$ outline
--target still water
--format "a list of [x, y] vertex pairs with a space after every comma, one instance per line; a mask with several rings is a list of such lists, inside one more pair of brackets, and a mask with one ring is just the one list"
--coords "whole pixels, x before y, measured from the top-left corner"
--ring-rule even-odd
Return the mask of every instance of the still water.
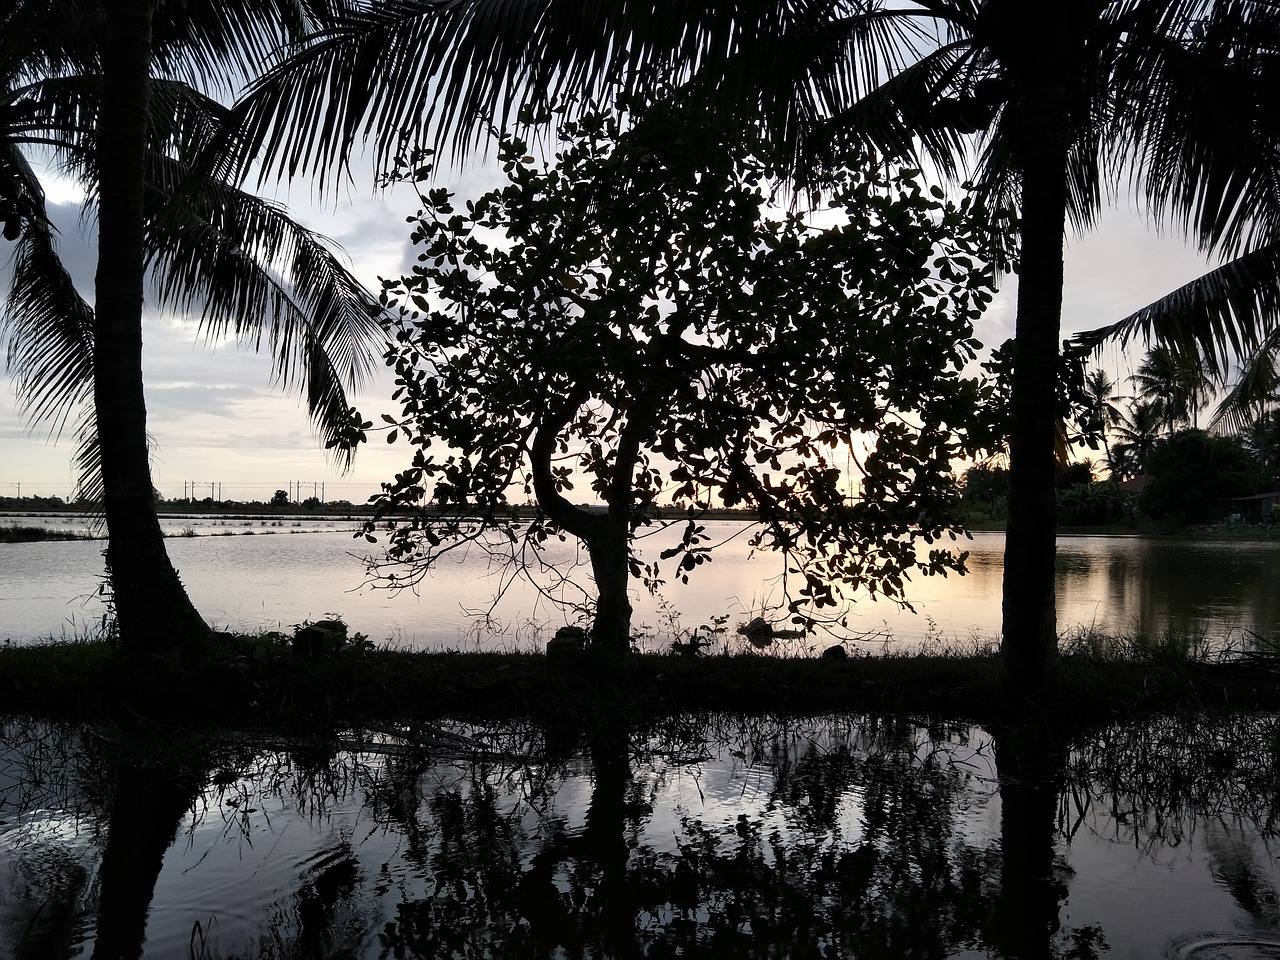
[[28, 957], [264, 958], [627, 957], [1093, 957], [1223, 960], [1280, 956], [1280, 869], [1277, 865], [1277, 718], [1202, 715], [1191, 722], [1164, 719], [1105, 728], [1069, 744], [964, 726], [851, 716], [789, 721], [685, 716], [645, 730], [462, 726], [349, 731], [323, 742], [190, 742], [100, 728], [55, 727], [18, 719], [0, 720], [0, 960]]
[[[478, 549], [454, 554], [414, 590], [394, 594], [368, 584], [363, 559], [380, 549], [353, 536], [356, 521], [333, 518], [235, 520], [204, 518], [167, 521], [169, 550], [199, 610], [222, 629], [267, 631], [336, 614], [377, 642], [424, 649], [533, 649], [561, 624], [577, 622], [590, 582], [585, 555], [570, 542], [552, 545], [546, 556], [561, 582], [548, 569], [536, 574], [537, 588]], [[1253, 634], [1274, 638], [1280, 628], [1280, 543], [1130, 537], [1064, 537], [1059, 540], [1058, 611], [1060, 629], [1093, 628], [1115, 635], [1159, 635], [1167, 630], [1196, 632], [1243, 643]], [[777, 555], [751, 555], [743, 523], [707, 522], [717, 547], [711, 563], [698, 566], [687, 585], [669, 581], [655, 597], [638, 588], [633, 599], [641, 648], [658, 650], [692, 629], [725, 617], [721, 642], [733, 650], [740, 642], [732, 628], [759, 614], [783, 621], [787, 586], [785, 566]], [[1003, 533], [979, 532], [954, 547], [969, 550], [968, 575], [912, 579], [907, 590], [915, 611], [859, 596], [846, 612], [848, 626], [841, 633], [867, 652], [940, 640], [960, 647], [999, 636]], [[0, 544], [0, 641], [22, 642], [85, 633], [100, 623], [106, 608], [97, 594], [102, 572], [100, 541]], [[644, 541], [642, 551], [654, 556], [678, 539], [679, 524]], [[831, 642], [827, 634], [791, 642], [784, 654]], [[65, 517], [47, 521], [58, 526], [72, 525]]]

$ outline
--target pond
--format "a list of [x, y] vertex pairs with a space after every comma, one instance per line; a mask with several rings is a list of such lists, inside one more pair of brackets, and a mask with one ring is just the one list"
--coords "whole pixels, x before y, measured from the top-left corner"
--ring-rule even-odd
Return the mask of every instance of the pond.
[[0, 721], [0, 960], [24, 957], [268, 958], [617, 957], [1099, 957], [1221, 960], [1280, 956], [1280, 872], [1275, 859], [1279, 730], [1276, 718], [1231, 714], [1120, 724], [1062, 744], [1021, 732], [860, 716], [778, 720], [709, 716], [672, 718], [646, 730], [550, 728], [534, 724], [487, 728], [457, 724], [347, 731], [324, 740], [192, 740], [159, 730], [140, 735], [102, 727], [55, 727], [13, 717]]
[[[336, 614], [376, 642], [421, 649], [533, 649], [564, 623], [578, 622], [590, 580], [585, 556], [572, 542], [554, 543], [548, 551], [549, 569], [535, 572], [537, 588], [478, 548], [453, 555], [414, 590], [394, 594], [368, 585], [363, 558], [380, 549], [354, 537], [357, 521], [339, 518], [182, 518], [167, 521], [169, 551], [200, 612], [224, 630], [264, 631]], [[1248, 643], [1252, 634], [1274, 638], [1280, 627], [1280, 542], [1093, 536], [1060, 538], [1057, 587], [1060, 630], [1095, 628], [1114, 635], [1202, 632], [1232, 643]], [[969, 551], [967, 576], [915, 577], [907, 586], [914, 611], [862, 595], [842, 613], [858, 648], [867, 652], [942, 642], [963, 648], [999, 637], [1004, 534], [979, 531], [952, 546]], [[784, 620], [785, 569], [778, 555], [751, 555], [745, 523], [709, 522], [705, 526], [719, 547], [684, 583], [668, 582], [657, 596], [635, 589], [636, 625], [642, 649], [663, 649], [685, 632], [723, 619], [722, 642], [732, 649], [741, 642], [732, 629], [759, 614]], [[93, 632], [106, 609], [97, 593], [102, 578], [101, 541], [0, 544], [0, 641], [22, 642]], [[679, 524], [642, 542], [642, 551], [653, 556], [678, 539]], [[823, 635], [781, 646], [785, 655], [825, 646], [831, 638]], [[65, 528], [68, 517], [44, 521]]]

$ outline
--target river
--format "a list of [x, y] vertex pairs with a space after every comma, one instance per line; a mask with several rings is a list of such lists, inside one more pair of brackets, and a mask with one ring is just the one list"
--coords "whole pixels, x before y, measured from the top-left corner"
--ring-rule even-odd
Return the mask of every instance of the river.
[[[381, 549], [354, 536], [356, 521], [339, 518], [189, 518], [166, 520], [169, 551], [199, 610], [220, 628], [239, 631], [286, 629], [303, 621], [338, 616], [376, 642], [417, 649], [534, 649], [562, 624], [577, 622], [589, 577], [584, 556], [572, 542], [554, 544], [546, 556], [555, 572], [544, 572], [537, 587], [477, 549], [453, 555], [414, 590], [395, 593], [369, 585], [364, 560]], [[1274, 639], [1280, 629], [1280, 542], [1219, 541], [1140, 537], [1068, 536], [1060, 538], [1057, 582], [1059, 626], [1064, 633], [1092, 629], [1115, 636], [1204, 634], [1220, 642], [1244, 644], [1255, 634]], [[913, 577], [906, 592], [914, 610], [861, 594], [843, 612], [848, 624], [836, 633], [866, 653], [936, 644], [965, 649], [999, 637], [1003, 533], [979, 532], [953, 546], [970, 551], [966, 576]], [[743, 643], [732, 628], [762, 613], [778, 623], [785, 619], [785, 571], [777, 555], [751, 555], [743, 523], [707, 522], [717, 547], [711, 563], [698, 566], [687, 585], [669, 581], [655, 597], [637, 587], [634, 595], [636, 632], [642, 649], [660, 649], [700, 626], [725, 625], [716, 645], [736, 649]], [[102, 541], [52, 541], [0, 545], [0, 641], [20, 642], [85, 635], [98, 627], [106, 610], [100, 594]], [[809, 638], [778, 643], [782, 654], [801, 654], [832, 642], [832, 633], [821, 632]], [[641, 549], [650, 556], [676, 540], [676, 527], [646, 540]], [[37, 521], [67, 528], [80, 522], [63, 517]]]

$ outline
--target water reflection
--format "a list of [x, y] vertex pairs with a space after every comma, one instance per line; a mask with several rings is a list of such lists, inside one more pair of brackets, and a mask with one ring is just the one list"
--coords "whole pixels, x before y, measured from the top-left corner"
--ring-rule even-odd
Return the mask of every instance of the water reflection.
[[529, 957], [990, 956], [1025, 958], [1117, 956], [1265, 956], [1280, 949], [1280, 880], [1271, 850], [1277, 827], [1277, 720], [1231, 715], [1186, 722], [1167, 718], [1106, 728], [1074, 741], [1024, 728], [997, 731], [869, 717], [776, 721], [681, 716], [652, 729], [529, 724], [488, 731], [463, 726], [348, 732], [317, 741], [258, 744], [7, 721], [0, 756], [0, 957]]

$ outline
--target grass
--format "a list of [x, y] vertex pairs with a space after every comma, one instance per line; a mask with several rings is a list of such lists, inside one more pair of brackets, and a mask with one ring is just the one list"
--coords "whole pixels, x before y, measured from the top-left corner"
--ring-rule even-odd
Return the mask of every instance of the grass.
[[702, 655], [648, 654], [615, 657], [589, 651], [562, 661], [531, 652], [419, 652], [354, 643], [315, 661], [294, 656], [290, 638], [276, 632], [259, 635], [219, 634], [198, 665], [144, 667], [124, 661], [107, 639], [0, 647], [0, 700], [12, 711], [47, 716], [86, 718], [144, 711], [150, 716], [189, 720], [197, 716], [212, 724], [304, 723], [349, 724], [441, 718], [489, 720], [522, 717], [626, 716], [635, 719], [706, 711], [753, 715], [810, 715], [853, 711], [986, 724], [1028, 714], [1057, 719], [1074, 729], [1120, 720], [1179, 711], [1223, 708], [1280, 712], [1280, 653], [1263, 651], [1231, 657], [1205, 654], [1203, 645], [1173, 636], [1156, 643], [1081, 634], [1063, 639], [1062, 682], [1054, 692], [1032, 696], [1010, 695], [1000, 686], [1000, 657], [982, 644], [840, 660], [737, 654]]
[[0, 543], [12, 543], [98, 539], [92, 534], [84, 530], [60, 529], [41, 526], [11, 523], [0, 525]]

